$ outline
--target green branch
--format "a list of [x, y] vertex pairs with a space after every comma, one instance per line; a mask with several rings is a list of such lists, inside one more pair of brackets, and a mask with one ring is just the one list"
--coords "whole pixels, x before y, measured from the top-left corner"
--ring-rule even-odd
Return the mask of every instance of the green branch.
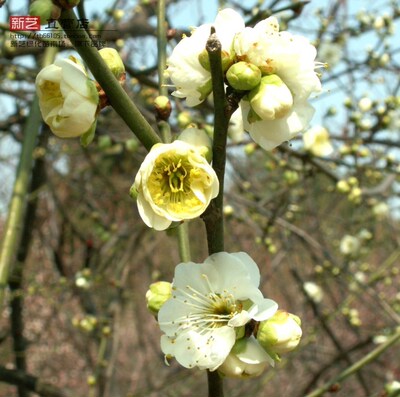
[[[157, 3], [157, 38], [158, 60], [158, 77], [159, 95], [164, 96], [168, 96], [168, 90], [166, 86], [166, 79], [165, 75], [166, 63], [166, 52], [167, 38], [165, 0], [159, 0]], [[158, 120], [158, 127], [160, 131], [162, 138], [163, 142], [167, 143], [171, 141], [171, 132], [170, 127], [165, 118]]]
[[380, 355], [384, 352], [390, 347], [400, 340], [400, 329], [398, 329], [396, 333], [385, 342], [380, 345], [372, 351], [358, 361], [356, 362], [330, 381], [326, 383], [315, 391], [307, 395], [306, 397], [318, 397], [329, 391], [332, 386], [339, 383], [347, 378], [352, 375], [356, 374], [361, 368], [377, 359], [379, 355]]
[[0, 313], [3, 304], [5, 288], [6, 288], [12, 264], [20, 241], [24, 214], [27, 200], [27, 193], [31, 174], [32, 160], [32, 156], [42, 119], [39, 108], [38, 99], [35, 95], [27, 121], [24, 128], [24, 137], [18, 166], [7, 218], [0, 254]]
[[62, 27], [65, 28], [65, 33], [73, 44], [76, 50], [85, 62], [95, 78], [105, 92], [111, 105], [146, 148], [149, 151], [154, 144], [160, 142], [160, 139], [151, 126], [144, 117], [121, 86], [116, 78], [109, 69], [96, 49], [87, 33], [83, 28], [71, 31], [67, 29], [66, 23], [73, 20], [75, 26], [79, 26], [75, 13], [71, 10], [63, 10], [59, 21]]
[[228, 127], [230, 118], [234, 111], [238, 108], [238, 104], [243, 94], [233, 91], [229, 86], [226, 95], [225, 92], [224, 79], [222, 67], [221, 54], [221, 45], [215, 33], [214, 28], [211, 28], [211, 34], [205, 46], [209, 56], [212, 81], [214, 104], [214, 135], [212, 152], [213, 154], [213, 168], [217, 175], [220, 184], [218, 196], [213, 200], [205, 213], [202, 217], [206, 225], [209, 254], [224, 251], [224, 229], [223, 212], [224, 182], [226, 158], [226, 148]]
[[[209, 254], [220, 252], [224, 250], [224, 231], [223, 208], [224, 183], [226, 156], [226, 149], [227, 133], [230, 115], [227, 115], [227, 101], [225, 93], [221, 56], [221, 45], [215, 33], [215, 29], [211, 27], [211, 34], [207, 42], [206, 47], [209, 56], [214, 100], [214, 135], [212, 153], [213, 151], [213, 168], [219, 180], [219, 193], [217, 197], [213, 199], [203, 216], [206, 228]], [[209, 397], [223, 397], [223, 382], [217, 371], [212, 372], [207, 371]]]
[[209, 254], [220, 252], [224, 250], [224, 233], [223, 210], [224, 179], [225, 169], [227, 132], [229, 123], [229, 119], [226, 114], [227, 104], [227, 100], [225, 94], [221, 55], [221, 45], [215, 33], [215, 29], [211, 28], [211, 34], [205, 46], [209, 56], [214, 100], [214, 135], [212, 152], [213, 154], [213, 168], [217, 175], [219, 182], [219, 193], [217, 197], [211, 201], [210, 205], [203, 216], [207, 232], [207, 237]]
[[168, 91], [165, 82], [166, 57], [166, 46], [167, 42], [166, 23], [165, 0], [158, 0], [157, 5], [157, 38], [158, 60], [158, 69], [159, 91], [160, 95], [168, 96]]
[[[0, 313], [2, 308], [4, 299], [5, 289], [7, 285], [11, 269], [20, 240], [23, 227], [23, 221], [28, 195], [28, 189], [30, 181], [33, 160], [32, 156], [42, 119], [37, 96], [35, 96], [23, 131], [23, 140], [19, 163], [17, 169], [7, 219], [0, 251]], [[54, 59], [57, 49], [49, 46], [46, 50], [43, 62], [43, 66], [50, 64]]]
[[179, 248], [180, 260], [183, 262], [190, 262], [191, 260], [190, 244], [189, 235], [189, 222], [191, 221], [186, 221], [177, 227], [178, 243]]

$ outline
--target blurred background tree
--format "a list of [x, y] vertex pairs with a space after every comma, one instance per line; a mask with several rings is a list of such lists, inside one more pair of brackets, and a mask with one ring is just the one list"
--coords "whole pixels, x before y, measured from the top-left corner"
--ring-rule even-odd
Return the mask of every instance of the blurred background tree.
[[[247, 251], [261, 267], [263, 294], [279, 302], [281, 307], [301, 316], [304, 334], [300, 347], [259, 378], [247, 381], [227, 380], [226, 395], [305, 397], [389, 339], [400, 325], [399, 225], [400, 69], [399, 5], [397, 1], [354, 2], [342, 1], [219, 1], [171, 0], [167, 2], [168, 52], [191, 27], [214, 19], [218, 7], [231, 7], [241, 12], [250, 26], [272, 14], [278, 15], [282, 29], [307, 36], [318, 47], [318, 60], [329, 64], [321, 73], [323, 92], [312, 101], [317, 111], [311, 127], [329, 132], [331, 152], [318, 152], [316, 145], [307, 146], [301, 135], [269, 153], [261, 149], [233, 122], [230, 132], [225, 210], [227, 252]], [[159, 345], [160, 332], [152, 315], [146, 309], [145, 294], [151, 281], [172, 279], [174, 266], [180, 261], [174, 229], [162, 234], [145, 227], [128, 192], [146, 152], [111, 107], [100, 113], [95, 140], [88, 148], [82, 148], [77, 140], [63, 140], [53, 136], [43, 123], [33, 154], [34, 162], [30, 178], [29, 203], [24, 221], [22, 238], [9, 280], [5, 306], [0, 318], [0, 397], [27, 397], [34, 391], [43, 396], [111, 397], [202, 396], [207, 395], [203, 374], [176, 366], [166, 367]], [[8, 27], [9, 15], [28, 15], [28, 1], [8, 1], [2, 6], [0, 80], [0, 162], [2, 182], [0, 189], [0, 232], [4, 227], [13, 179], [34, 92], [34, 82], [45, 49], [31, 38], [14, 38]], [[158, 95], [155, 13], [157, 1], [113, 1], [104, 10], [90, 0], [80, 1], [79, 18], [89, 20], [89, 28], [107, 46], [118, 48], [127, 69], [125, 89], [154, 128], [158, 127], [152, 100]], [[389, 388], [400, 388], [399, 345], [394, 345], [342, 383], [334, 383], [330, 389], [338, 396], [394, 396]], [[174, 133], [193, 123], [212, 132], [212, 102], [188, 109], [181, 100], [171, 97], [173, 112], [169, 122]], [[193, 261], [202, 261], [207, 255], [202, 220], [189, 222]], [[70, 48], [60, 48], [61, 57], [72, 53]]]

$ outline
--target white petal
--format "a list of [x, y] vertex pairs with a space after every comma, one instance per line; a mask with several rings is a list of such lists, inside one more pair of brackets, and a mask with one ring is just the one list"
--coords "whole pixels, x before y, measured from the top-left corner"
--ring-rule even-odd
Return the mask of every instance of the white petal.
[[245, 131], [247, 129], [253, 140], [266, 150], [271, 150], [282, 143], [291, 139], [298, 133], [306, 129], [315, 111], [313, 107], [305, 101], [303, 102], [294, 102], [293, 109], [289, 115], [281, 119], [256, 121], [257, 122], [250, 123], [247, 121], [247, 117], [250, 107], [248, 102], [242, 100], [240, 104], [242, 111]]
[[258, 285], [253, 284], [253, 280], [250, 276], [248, 269], [249, 263], [244, 263], [240, 260], [245, 256], [236, 256], [225, 252], [221, 252], [212, 255], [206, 259], [205, 264], [210, 264], [215, 270], [216, 275], [212, 280], [212, 284], [216, 291], [221, 293], [225, 290], [234, 295], [236, 299], [246, 300], [253, 289], [258, 290]]
[[257, 321], [262, 321], [267, 319], [273, 316], [277, 310], [278, 309], [278, 305], [275, 301], [268, 299], [263, 299], [255, 303], [254, 308], [256, 308], [256, 311], [250, 310], [253, 319]]
[[224, 362], [235, 342], [235, 331], [231, 328], [226, 326], [214, 330], [211, 332], [205, 334], [201, 334], [194, 332], [183, 333], [178, 336], [175, 342], [176, 346], [174, 350], [175, 357], [180, 364], [187, 368], [199, 367], [201, 369], [208, 369], [212, 371], [219, 367]]
[[86, 74], [80, 65], [68, 59], [60, 59], [55, 61], [55, 65], [62, 67], [62, 78], [65, 84], [69, 85], [69, 90], [73, 90], [77, 92], [83, 96], [88, 96], [88, 88], [86, 82], [88, 78]]
[[259, 286], [260, 282], [260, 272], [258, 267], [254, 260], [246, 253], [244, 252], [239, 252], [235, 253], [231, 253], [230, 255], [240, 260], [246, 268], [249, 275], [249, 277], [251, 281], [255, 286]]
[[274, 361], [265, 351], [259, 344], [255, 338], [252, 335], [247, 341], [244, 349], [236, 353], [237, 357], [242, 361], [249, 364], [258, 364], [264, 362], [268, 362], [272, 366], [274, 366]]
[[155, 229], [156, 230], [165, 230], [171, 225], [172, 221], [164, 217], [160, 216], [153, 210], [148, 201], [144, 199], [142, 194], [140, 192], [137, 198], [137, 204], [139, 213], [142, 219], [146, 225]]
[[232, 9], [227, 8], [219, 12], [215, 20], [214, 26], [215, 26], [217, 36], [221, 43], [223, 50], [229, 51], [231, 47], [234, 35], [244, 29], [245, 25], [241, 15]]
[[246, 310], [242, 310], [242, 311], [229, 320], [228, 325], [232, 327], [238, 327], [242, 326], [246, 324], [250, 321], [252, 317], [250, 315]]

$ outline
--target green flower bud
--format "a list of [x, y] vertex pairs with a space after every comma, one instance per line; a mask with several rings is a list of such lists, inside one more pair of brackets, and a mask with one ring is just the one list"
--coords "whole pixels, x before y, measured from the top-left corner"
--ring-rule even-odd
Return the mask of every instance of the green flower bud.
[[395, 380], [385, 385], [385, 390], [387, 394], [387, 397], [395, 397], [400, 395], [400, 382]]
[[180, 128], [184, 128], [189, 125], [192, 121], [192, 117], [189, 111], [183, 111], [179, 113], [177, 117], [178, 124]]
[[256, 87], [260, 83], [261, 79], [261, 72], [259, 68], [254, 65], [250, 63], [244, 62], [239, 62], [232, 65], [228, 70], [226, 74], [227, 79], [229, 83], [234, 89], [239, 90], [250, 90]]
[[206, 70], [210, 72], [211, 68], [210, 67], [209, 57], [208, 53], [206, 49], [205, 49], [199, 54], [198, 59], [202, 67]]
[[341, 193], [346, 193], [350, 192], [350, 188], [351, 190], [349, 183], [345, 180], [339, 180], [336, 185], [336, 189]]
[[51, 0], [36, 0], [29, 6], [29, 16], [39, 16], [42, 25], [46, 23], [49, 20], [54, 20], [59, 18], [61, 14], [61, 9], [57, 6], [53, 4]]
[[155, 98], [154, 103], [158, 119], [166, 121], [169, 117], [172, 109], [171, 104], [168, 97], [164, 96], [159, 96]]
[[200, 101], [204, 101], [207, 97], [212, 91], [212, 82], [210, 78], [209, 80], [201, 86], [197, 88], [197, 90], [201, 95], [200, 97]]
[[128, 150], [130, 152], [134, 152], [138, 149], [139, 145], [139, 143], [137, 139], [136, 138], [132, 138], [125, 141], [125, 146], [127, 151]]
[[257, 339], [260, 344], [275, 361], [280, 361], [280, 355], [294, 350], [298, 345], [302, 336], [301, 321], [299, 317], [279, 309], [273, 317], [260, 323], [257, 333]]
[[263, 76], [259, 85], [251, 91], [248, 96], [252, 110], [263, 120], [273, 120], [285, 117], [290, 111], [293, 105], [293, 98], [289, 89], [281, 79], [276, 75], [271, 75]]
[[113, 48], [107, 48], [109, 47], [99, 50], [99, 53], [111, 71], [118, 80], [123, 76], [125, 72], [125, 68], [122, 60], [118, 52], [118, 51]]
[[[224, 72], [232, 65], [233, 61], [233, 55], [225, 51], [221, 51], [221, 57], [222, 69]], [[210, 66], [209, 55], [206, 49], [205, 49], [199, 54], [198, 58], [199, 62], [203, 68], [209, 72], [210, 72], [211, 68]]]
[[146, 294], [147, 307], [153, 315], [157, 315], [159, 311], [162, 306], [167, 300], [171, 298], [172, 294], [172, 287], [171, 283], [163, 281], [159, 281], [151, 284]]

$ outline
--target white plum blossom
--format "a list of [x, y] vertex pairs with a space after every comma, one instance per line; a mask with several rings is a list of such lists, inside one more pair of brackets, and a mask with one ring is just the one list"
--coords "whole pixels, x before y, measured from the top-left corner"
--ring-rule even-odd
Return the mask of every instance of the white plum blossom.
[[333, 151], [333, 147], [330, 141], [329, 137], [329, 133], [325, 127], [319, 126], [314, 126], [305, 132], [303, 135], [304, 148], [311, 153], [316, 156], [322, 157], [330, 155]]
[[214, 26], [219, 40], [222, 46], [222, 54], [225, 59], [231, 58], [231, 48], [234, 35], [244, 28], [244, 23], [240, 15], [232, 9], [226, 9], [219, 12], [213, 24], [205, 24], [198, 27], [193, 30], [191, 35], [183, 38], [174, 49], [168, 60], [167, 74], [171, 79], [173, 84], [176, 88], [172, 95], [181, 98], [186, 98], [186, 102], [188, 106], [196, 106], [206, 99], [211, 92], [211, 75], [205, 64], [200, 62], [200, 56], [202, 53], [207, 61], [208, 55], [204, 53], [207, 41], [210, 35], [211, 27]]
[[355, 256], [359, 254], [361, 247], [361, 243], [358, 237], [350, 235], [346, 234], [348, 235], [343, 236], [343, 237], [340, 242], [340, 248], [339, 246], [340, 251], [343, 255], [350, 256]]
[[[266, 150], [270, 150], [287, 140], [292, 138], [307, 127], [314, 113], [314, 109], [308, 102], [310, 95], [321, 90], [321, 83], [314, 69], [319, 65], [315, 62], [316, 54], [316, 49], [306, 38], [293, 35], [288, 32], [279, 32], [279, 24], [274, 16], [260, 22], [253, 28], [247, 28], [235, 36], [234, 43], [234, 48], [237, 59], [251, 63], [259, 67], [263, 74], [267, 76], [277, 76], [279, 80], [280, 93], [285, 88], [285, 94], [278, 96], [275, 100], [282, 102], [286, 111], [277, 113], [272, 117], [266, 117], [259, 109], [255, 109], [245, 96], [240, 104], [242, 111], [245, 129], [258, 144]], [[255, 94], [251, 91], [258, 92], [259, 87], [250, 91], [249, 98]], [[270, 101], [266, 99], [264, 105], [270, 107]], [[268, 84], [276, 85], [276, 81]], [[266, 92], [265, 87], [259, 86]], [[290, 93], [290, 100], [287, 98]]]
[[316, 303], [320, 303], [322, 301], [323, 297], [323, 292], [320, 286], [313, 282], [309, 281], [308, 281], [303, 284], [303, 288], [306, 293], [310, 299]]
[[318, 48], [318, 53], [320, 58], [325, 60], [324, 61], [330, 69], [334, 68], [341, 60], [343, 56], [343, 44], [329, 41], [323, 41]]
[[54, 134], [62, 138], [70, 138], [80, 136], [89, 131], [95, 123], [99, 99], [98, 93], [94, 82], [90, 80], [83, 66], [77, 62], [75, 58], [71, 57], [71, 59], [58, 59], [52, 64], [46, 67], [40, 71], [36, 78], [36, 86], [41, 113], [44, 120]]
[[232, 142], [237, 143], [241, 142], [244, 138], [244, 134], [243, 119], [242, 117], [240, 108], [238, 108], [232, 115], [229, 122], [228, 131], [228, 135]]
[[232, 253], [220, 252], [210, 256], [203, 263], [197, 264], [192, 262], [179, 264], [176, 268], [173, 283], [172, 298], [163, 305], [158, 314], [158, 320], [160, 327], [164, 334], [161, 338], [161, 347], [167, 358], [174, 357], [183, 367], [215, 370], [221, 366], [229, 356], [239, 334], [243, 334], [244, 326], [252, 320], [263, 321], [274, 315], [278, 307], [277, 303], [272, 300], [264, 298], [259, 288], [260, 280], [260, 272], [255, 262], [244, 252]]
[[196, 146], [180, 139], [168, 144], [157, 144], [153, 146], [140, 167], [131, 190], [137, 193], [137, 202], [139, 213], [146, 225], [157, 230], [166, 230], [173, 221], [181, 221], [198, 217], [204, 212], [211, 200], [218, 195], [219, 187], [219, 182], [215, 172], [204, 156], [207, 150], [200, 138], [201, 146]]
[[373, 101], [369, 97], [365, 96], [361, 98], [358, 103], [359, 109], [363, 112], [367, 112], [371, 110], [373, 105]]
[[[298, 133], [306, 129], [314, 113], [314, 109], [308, 102], [311, 94], [321, 90], [321, 83], [315, 71], [322, 64], [315, 62], [316, 49], [306, 38], [279, 31], [279, 23], [275, 17], [270, 17], [256, 24], [254, 28], [246, 27], [241, 16], [231, 9], [224, 9], [218, 13], [214, 25], [217, 36], [221, 43], [223, 68], [229, 85], [244, 94], [240, 104], [244, 128], [257, 143], [267, 151], [294, 137]], [[206, 42], [209, 36], [211, 24], [207, 24], [195, 29], [190, 37], [185, 37], [175, 48], [169, 60], [167, 72], [176, 88], [173, 94], [180, 98], [186, 98], [186, 103], [190, 106], [195, 106], [204, 101], [211, 92], [211, 76], [209, 70], [208, 55], [205, 51]]]
[[374, 215], [377, 219], [381, 220], [385, 218], [389, 215], [390, 210], [388, 204], [384, 202], [379, 202], [373, 206], [372, 211]]

